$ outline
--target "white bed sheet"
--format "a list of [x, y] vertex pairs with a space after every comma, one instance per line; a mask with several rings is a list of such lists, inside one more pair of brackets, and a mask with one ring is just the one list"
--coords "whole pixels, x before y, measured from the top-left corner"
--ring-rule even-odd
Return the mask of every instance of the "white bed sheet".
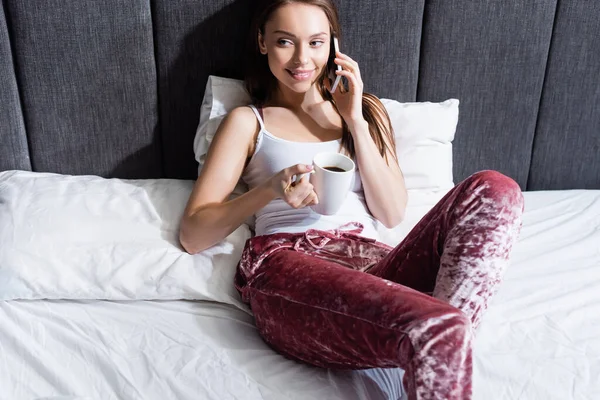
[[191, 301], [142, 301], [120, 302], [103, 301], [19, 300], [0, 303], [0, 388], [0, 398], [13, 400], [32, 399], [74, 400], [90, 399], [199, 400], [257, 399], [274, 400], [299, 399], [397, 399], [401, 392], [401, 369], [334, 372], [311, 367], [285, 359], [268, 348], [258, 335], [251, 316], [238, 309], [218, 303]]
[[[258, 336], [251, 317], [236, 308], [215, 303], [186, 301], [125, 301], [0, 301], [0, 399], [220, 399], [395, 399], [399, 396], [401, 371], [393, 369], [346, 372], [323, 371], [287, 360], [269, 349]], [[526, 210], [521, 237], [514, 250], [512, 263], [501, 288], [484, 317], [475, 342], [475, 365], [474, 396], [475, 400], [504, 399], [600, 399], [600, 191], [526, 192]]]
[[512, 261], [502, 285], [483, 318], [475, 343], [475, 368], [474, 391], [476, 399], [569, 400], [600, 400], [600, 191], [574, 191], [525, 192], [525, 212], [522, 232], [513, 252]]

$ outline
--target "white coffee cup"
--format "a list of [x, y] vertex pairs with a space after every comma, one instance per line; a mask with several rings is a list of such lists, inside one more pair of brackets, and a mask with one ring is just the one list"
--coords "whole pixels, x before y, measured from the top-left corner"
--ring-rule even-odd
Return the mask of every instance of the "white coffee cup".
[[318, 153], [313, 160], [313, 166], [314, 172], [310, 177], [310, 181], [318, 197], [319, 203], [310, 207], [316, 212], [323, 215], [331, 215], [336, 213], [340, 208], [344, 202], [354, 182], [355, 172], [355, 164], [352, 159], [340, 153], [326, 152], [324, 153]]

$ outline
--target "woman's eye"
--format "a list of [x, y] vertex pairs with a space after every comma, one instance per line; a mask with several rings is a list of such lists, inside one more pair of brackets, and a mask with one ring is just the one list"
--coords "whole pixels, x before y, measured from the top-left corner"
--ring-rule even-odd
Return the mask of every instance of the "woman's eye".
[[[279, 39], [276, 43], [280, 46], [284, 46], [285, 47], [293, 45], [293, 42], [287, 39]], [[323, 45], [325, 41], [321, 40], [315, 40], [310, 42], [310, 46], [313, 47], [319, 47]]]

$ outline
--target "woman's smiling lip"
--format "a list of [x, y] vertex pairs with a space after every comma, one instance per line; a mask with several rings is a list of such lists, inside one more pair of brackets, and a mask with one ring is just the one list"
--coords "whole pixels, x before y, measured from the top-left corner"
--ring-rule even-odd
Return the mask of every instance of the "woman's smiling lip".
[[314, 69], [310, 70], [292, 70], [286, 69], [287, 72], [296, 80], [302, 81], [305, 80], [309, 79], [312, 75], [314, 71]]

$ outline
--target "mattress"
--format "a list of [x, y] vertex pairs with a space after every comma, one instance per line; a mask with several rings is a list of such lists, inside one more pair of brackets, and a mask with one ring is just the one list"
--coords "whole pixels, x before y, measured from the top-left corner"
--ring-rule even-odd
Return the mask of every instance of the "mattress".
[[[311, 367], [285, 359], [270, 349], [259, 337], [250, 315], [232, 306], [206, 301], [182, 301], [15, 300], [0, 302], [0, 399], [281, 399], [397, 399], [401, 397], [401, 370], [329, 371]], [[600, 399], [600, 191], [525, 192], [524, 226], [503, 284], [484, 317], [476, 336], [474, 367], [474, 398], [479, 400], [500, 399]]]

